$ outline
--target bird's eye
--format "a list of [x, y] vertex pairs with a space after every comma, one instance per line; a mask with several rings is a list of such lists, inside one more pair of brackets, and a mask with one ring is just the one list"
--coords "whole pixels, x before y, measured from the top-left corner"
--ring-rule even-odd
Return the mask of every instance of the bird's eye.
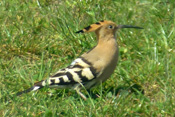
[[108, 26], [109, 29], [113, 29], [113, 26], [111, 25]]

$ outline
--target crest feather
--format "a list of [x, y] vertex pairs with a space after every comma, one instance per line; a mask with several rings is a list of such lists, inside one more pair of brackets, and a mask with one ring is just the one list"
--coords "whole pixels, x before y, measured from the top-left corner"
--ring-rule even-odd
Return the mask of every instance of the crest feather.
[[102, 20], [100, 21], [95, 23], [88, 26], [83, 29], [76, 32], [77, 33], [83, 33], [96, 31], [96, 30], [105, 24], [112, 23], [114, 23], [112, 21]]

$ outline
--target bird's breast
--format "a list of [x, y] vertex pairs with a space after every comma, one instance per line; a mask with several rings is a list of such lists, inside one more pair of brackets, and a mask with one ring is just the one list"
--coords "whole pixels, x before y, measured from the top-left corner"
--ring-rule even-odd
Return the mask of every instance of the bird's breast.
[[101, 76], [100, 74], [99, 79], [103, 82], [104, 81], [111, 76], [111, 75], [114, 71], [117, 65], [119, 53], [118, 47], [114, 49], [116, 50], [114, 51], [113, 49], [113, 52], [109, 53], [112, 55], [108, 55], [108, 57], [106, 61], [106, 63], [103, 70]]

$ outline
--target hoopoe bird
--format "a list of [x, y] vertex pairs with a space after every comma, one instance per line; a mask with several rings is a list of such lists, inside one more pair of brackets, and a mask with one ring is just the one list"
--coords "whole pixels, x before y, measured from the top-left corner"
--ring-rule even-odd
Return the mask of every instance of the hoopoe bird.
[[70, 88], [76, 90], [76, 91], [82, 98], [86, 100], [86, 96], [82, 93], [81, 94], [81, 90], [84, 86], [85, 89], [89, 89], [105, 81], [109, 78], [116, 68], [119, 54], [119, 50], [117, 42], [115, 33], [118, 29], [125, 28], [131, 28], [142, 29], [141, 27], [128, 25], [117, 25], [113, 22], [112, 21], [102, 20], [102, 21], [92, 24], [89, 26], [81, 30], [76, 32], [77, 33], [82, 33], [95, 32], [95, 33], [97, 37], [97, 45], [89, 51], [83, 54], [72, 62], [69, 66], [63, 69], [61, 69], [47, 79], [41, 81], [34, 84], [34, 86], [28, 89], [21, 92], [18, 92], [17, 95], [20, 95], [31, 91], [35, 91], [40, 89], [46, 86], [60, 88]]

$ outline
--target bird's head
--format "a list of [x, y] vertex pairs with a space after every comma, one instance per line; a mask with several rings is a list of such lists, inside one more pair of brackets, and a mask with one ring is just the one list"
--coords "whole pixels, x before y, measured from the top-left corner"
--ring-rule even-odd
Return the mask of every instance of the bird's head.
[[76, 32], [77, 33], [84, 33], [91, 32], [95, 32], [98, 38], [103, 37], [105, 37], [107, 35], [115, 35], [115, 33], [118, 29], [125, 28], [129, 28], [144, 29], [141, 27], [129, 25], [117, 25], [113, 22], [112, 21], [102, 20], [102, 21], [92, 24], [89, 26], [81, 30]]

